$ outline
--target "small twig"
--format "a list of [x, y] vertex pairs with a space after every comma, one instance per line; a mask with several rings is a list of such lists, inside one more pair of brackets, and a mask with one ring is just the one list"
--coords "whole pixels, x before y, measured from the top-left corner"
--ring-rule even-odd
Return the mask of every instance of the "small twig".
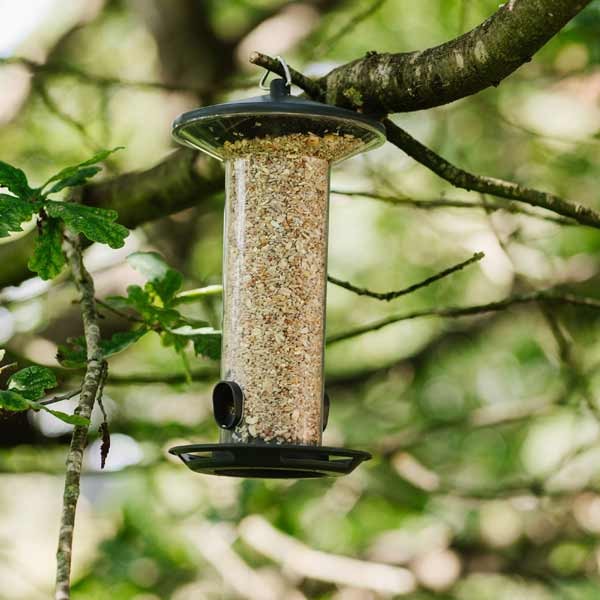
[[103, 402], [103, 393], [108, 371], [108, 363], [104, 359], [100, 383], [97, 390], [96, 401], [101, 411], [103, 418], [103, 420], [99, 428], [99, 431], [101, 435], [102, 441], [100, 452], [101, 458], [101, 469], [104, 469], [110, 449], [110, 445], [111, 441], [108, 423], [108, 417]]
[[[315, 99], [322, 99], [324, 91], [318, 83], [289, 66], [292, 82], [306, 92]], [[252, 52], [249, 57], [249, 62], [253, 63], [281, 76], [284, 77], [285, 73], [283, 67], [279, 61], [267, 55], [257, 52]]]
[[34, 83], [34, 89], [39, 95], [47, 109], [59, 119], [77, 131], [90, 149], [94, 152], [99, 151], [99, 146], [91, 137], [83, 124], [60, 108], [59, 106], [50, 95], [45, 85], [42, 81], [36, 80]]
[[222, 294], [222, 285], [217, 284], [185, 291], [177, 294], [174, 299], [174, 303], [175, 305], [195, 302], [197, 300], [213, 296], [218, 296]]
[[589, 207], [579, 204], [573, 204], [553, 194], [530, 188], [508, 181], [496, 178], [473, 174], [457, 167], [424, 145], [388, 119], [384, 119], [388, 141], [396, 146], [427, 168], [456, 187], [488, 194], [517, 201], [549, 210], [562, 216], [573, 219], [581, 224], [595, 228], [600, 228], [600, 214]]
[[70, 76], [80, 80], [103, 88], [120, 87], [127, 87], [157, 91], [182, 92], [189, 92], [200, 96], [206, 93], [207, 89], [190, 86], [184, 86], [152, 81], [137, 81], [97, 75], [85, 71], [71, 64], [54, 62], [52, 63], [39, 63], [23, 57], [9, 57], [7, 58], [0, 58], [0, 65], [18, 65], [22, 66], [34, 74], [41, 74]]
[[[188, 382], [186, 373], [163, 375], [157, 375], [150, 373], [134, 374], [122, 375], [111, 374], [107, 380], [107, 385], [115, 386], [128, 385], [162, 384], [171, 385], [184, 384]], [[218, 369], [207, 369], [200, 371], [192, 371], [190, 374], [192, 382], [201, 382], [212, 381], [218, 377], [219, 373]]]
[[114, 307], [108, 303], [100, 299], [96, 298], [95, 301], [97, 305], [101, 306], [105, 309], [122, 318], [129, 321], [137, 323], [144, 323], [143, 319], [134, 315], [131, 315], [120, 310]]
[[[82, 316], [88, 361], [75, 413], [89, 420], [103, 376], [104, 364], [100, 348], [100, 331], [94, 296], [94, 282], [84, 265], [79, 237], [66, 230], [64, 247], [73, 276], [80, 293]], [[63, 503], [58, 542], [55, 600], [70, 600], [70, 581], [74, 524], [77, 504], [80, 492], [80, 481], [84, 449], [86, 445], [89, 425], [75, 425], [66, 462], [67, 466], [63, 497]]]
[[506, 204], [492, 203], [488, 201], [484, 204], [483, 202], [474, 202], [443, 198], [434, 200], [416, 200], [411, 198], [366, 192], [356, 192], [337, 190], [332, 190], [331, 193], [337, 195], [364, 197], [380, 201], [400, 207], [405, 206], [426, 210], [433, 209], [458, 208], [463, 209], [476, 209], [487, 208], [493, 212], [501, 210], [513, 214], [522, 214], [529, 217], [549, 221], [557, 224], [569, 226], [578, 225], [577, 222], [571, 219], [534, 212], [513, 203]]
[[50, 399], [44, 400], [39, 402], [39, 404], [44, 405], [49, 405], [55, 403], [73, 398], [81, 393], [81, 388], [59, 395], [56, 395]]
[[435, 309], [427, 309], [410, 313], [389, 316], [383, 319], [356, 328], [350, 331], [330, 336], [325, 343], [329, 345], [377, 330], [394, 323], [418, 318], [435, 316], [442, 317], [458, 317], [475, 315], [503, 310], [513, 305], [524, 304], [536, 302], [551, 304], [568, 305], [600, 309], [600, 301], [592, 298], [574, 296], [569, 294], [559, 295], [546, 290], [512, 296], [500, 301], [479, 305], [463, 307], [447, 307]]
[[328, 276], [327, 280], [331, 283], [359, 295], [366, 296], [385, 301], [389, 301], [416, 291], [450, 275], [480, 260], [485, 256], [483, 252], [476, 252], [473, 256], [466, 260], [444, 270], [417, 283], [400, 290], [387, 292], [374, 292], [367, 289], [358, 287], [350, 283]]
[[338, 42], [356, 28], [359, 24], [367, 19], [383, 6], [386, 0], [375, 0], [371, 5], [356, 14], [342, 27], [333, 35], [319, 44], [312, 54], [314, 56], [326, 56]]
[[572, 346], [567, 338], [556, 317], [548, 308], [542, 306], [542, 311], [552, 333], [557, 345], [559, 353], [559, 357], [563, 366], [562, 370], [567, 380], [569, 391], [580, 390], [586, 405], [594, 417], [600, 422], [600, 408], [596, 403], [594, 397], [589, 388], [589, 383], [582, 371], [578, 362], [574, 354]]

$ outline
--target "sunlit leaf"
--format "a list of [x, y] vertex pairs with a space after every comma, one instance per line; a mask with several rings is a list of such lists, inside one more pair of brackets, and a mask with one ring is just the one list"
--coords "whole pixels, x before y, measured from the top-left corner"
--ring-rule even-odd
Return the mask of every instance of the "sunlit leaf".
[[148, 289], [156, 294], [160, 299], [163, 306], [169, 303], [181, 287], [183, 280], [183, 276], [177, 271], [173, 269], [166, 263], [161, 255], [155, 252], [137, 252], [128, 256], [127, 259], [131, 266], [147, 278], [149, 282]]
[[38, 212], [39, 208], [38, 204], [6, 194], [0, 194], [0, 237], [5, 237], [9, 236], [11, 232], [17, 232], [22, 231], [22, 223], [30, 221], [34, 214]]
[[123, 226], [115, 222], [118, 215], [116, 211], [67, 202], [47, 201], [45, 207], [48, 215], [63, 221], [71, 231], [82, 234], [91, 241], [107, 244], [113, 248], [119, 248], [123, 246], [126, 238], [129, 234], [129, 230]]
[[46, 390], [54, 388], [58, 385], [54, 372], [50, 368], [34, 365], [22, 369], [11, 375], [8, 381], [8, 385], [9, 391], [17, 392], [25, 398], [29, 400], [37, 400], [45, 395]]
[[15, 195], [24, 200], [29, 198], [34, 194], [34, 190], [30, 188], [25, 173], [21, 170], [0, 160], [0, 187], [4, 187], [8, 189]]

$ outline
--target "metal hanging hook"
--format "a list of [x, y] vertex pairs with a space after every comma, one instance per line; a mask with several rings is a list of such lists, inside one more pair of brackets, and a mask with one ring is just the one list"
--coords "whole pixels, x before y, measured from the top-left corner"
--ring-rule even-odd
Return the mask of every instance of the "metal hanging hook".
[[[279, 61], [283, 68], [285, 75], [285, 80], [287, 88], [291, 88], [292, 82], [291, 74], [288, 66], [285, 60], [280, 56], [274, 57]], [[266, 81], [271, 71], [270, 69], [267, 69], [260, 80], [259, 87], [264, 90], [269, 90], [269, 86], [266, 85]]]

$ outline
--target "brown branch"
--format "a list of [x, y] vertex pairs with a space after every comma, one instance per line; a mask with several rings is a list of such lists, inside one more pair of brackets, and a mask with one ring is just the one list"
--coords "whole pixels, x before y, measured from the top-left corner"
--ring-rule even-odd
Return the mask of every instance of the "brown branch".
[[491, 177], [476, 175], [459, 168], [449, 162], [424, 145], [388, 119], [384, 119], [384, 123], [388, 140], [414, 159], [456, 187], [479, 192], [513, 200], [546, 209], [565, 217], [573, 219], [581, 224], [600, 229], [600, 214], [588, 207], [578, 204], [571, 203], [553, 194], [526, 187], [515, 183]]
[[503, 310], [513, 305], [533, 303], [535, 302], [558, 305], [569, 305], [596, 309], [600, 309], [600, 301], [592, 298], [575, 296], [568, 294], [557, 294], [550, 291], [543, 290], [535, 292], [508, 297], [503, 300], [480, 305], [461, 307], [448, 307], [433, 309], [427, 309], [396, 315], [391, 315], [380, 320], [361, 326], [349, 331], [331, 336], [326, 339], [328, 345], [352, 338], [377, 330], [394, 323], [424, 317], [438, 316], [451, 318], [476, 315]]
[[[104, 366], [100, 348], [100, 331], [94, 296], [94, 283], [83, 263], [79, 237], [65, 231], [65, 249], [74, 280], [79, 290], [81, 309], [88, 359], [76, 413], [89, 420], [93, 407], [103, 375]], [[55, 600], [70, 600], [70, 580], [73, 537], [76, 509], [80, 491], [80, 480], [84, 449], [86, 444], [89, 425], [75, 425], [66, 462], [67, 466], [63, 497], [63, 504], [58, 541]]]
[[326, 56], [337, 43], [355, 29], [358, 25], [371, 16], [382, 7], [387, 0], [374, 0], [370, 5], [356, 14], [343, 26], [333, 35], [319, 44], [311, 54], [311, 56]]
[[420, 51], [404, 53], [373, 53], [334, 69], [320, 80], [327, 103], [358, 109], [373, 114], [381, 114], [419, 110], [439, 106], [476, 93], [491, 86], [495, 86], [526, 62], [588, 4], [590, 0], [513, 0], [506, 2], [488, 19], [472, 30], [439, 46]]
[[327, 276], [327, 280], [331, 283], [359, 295], [366, 296], [385, 301], [390, 301], [418, 290], [452, 274], [474, 263], [479, 261], [485, 256], [483, 252], [477, 252], [470, 258], [444, 270], [417, 283], [400, 290], [387, 292], [374, 292], [367, 289], [358, 287], [350, 283], [338, 279], [331, 276]]
[[204, 93], [207, 89], [190, 86], [177, 85], [156, 81], [138, 81], [98, 75], [83, 70], [74, 65], [57, 61], [45, 63], [40, 63], [24, 57], [13, 57], [0, 58], [0, 65], [20, 65], [35, 75], [52, 75], [69, 76], [102, 88], [133, 88], [151, 91], [182, 92], [188, 92], [197, 95]]
[[[600, 229], [600, 214], [586, 206], [571, 203], [555, 195], [500, 179], [472, 174], [455, 166], [424, 145], [388, 119], [383, 119], [386, 129], [387, 139], [414, 159], [456, 187], [502, 197], [546, 209], [562, 216], [572, 219], [581, 224]], [[319, 83], [306, 77], [294, 69], [290, 69], [293, 82], [307, 92], [310, 96], [318, 99], [323, 97], [323, 89]], [[281, 64], [270, 57], [259, 53], [253, 53], [249, 60], [282, 76], [283, 72]]]
[[512, 203], [503, 204], [487, 202], [485, 203], [442, 198], [433, 200], [422, 200], [361, 191], [355, 192], [339, 190], [332, 190], [331, 193], [351, 197], [361, 197], [373, 199], [399, 207], [406, 206], [425, 210], [450, 208], [469, 209], [486, 209], [491, 212], [500, 211], [504, 211], [513, 214], [522, 214], [529, 217], [549, 221], [561, 225], [569, 226], [578, 225], [577, 221], [563, 217], [545, 214], [532, 211]]

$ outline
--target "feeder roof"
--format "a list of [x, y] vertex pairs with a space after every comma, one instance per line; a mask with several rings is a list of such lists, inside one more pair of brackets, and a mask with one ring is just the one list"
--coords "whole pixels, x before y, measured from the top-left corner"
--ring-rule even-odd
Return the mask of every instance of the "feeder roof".
[[354, 137], [360, 142], [333, 159], [337, 162], [380, 145], [386, 140], [383, 125], [377, 121], [356, 112], [290, 95], [289, 88], [283, 79], [276, 79], [271, 82], [269, 94], [221, 104], [199, 108], [182, 114], [174, 121], [172, 132], [174, 138], [180, 143], [202, 151], [220, 160], [226, 159], [224, 144], [259, 138], [272, 138], [295, 134], [312, 134], [322, 137], [329, 134]]

